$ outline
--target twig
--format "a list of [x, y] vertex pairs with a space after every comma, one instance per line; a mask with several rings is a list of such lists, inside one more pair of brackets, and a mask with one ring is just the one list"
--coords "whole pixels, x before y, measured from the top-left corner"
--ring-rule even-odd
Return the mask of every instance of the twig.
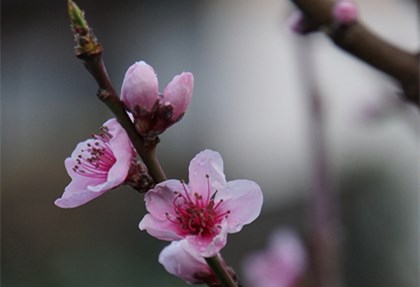
[[312, 179], [311, 184], [311, 194], [309, 211], [311, 260], [314, 273], [315, 286], [320, 287], [343, 287], [340, 266], [340, 256], [341, 250], [340, 241], [341, 237], [340, 232], [340, 224], [338, 202], [338, 195], [334, 189], [330, 176], [326, 143], [323, 105], [323, 100], [319, 93], [314, 77], [311, 44], [310, 39], [306, 38], [299, 39], [304, 42], [298, 43], [297, 52], [297, 58], [307, 104], [310, 117], [309, 127], [309, 142], [312, 165], [311, 166]]
[[213, 271], [222, 284], [223, 287], [238, 287], [238, 286], [227, 270], [226, 267], [222, 261], [218, 254], [217, 253], [214, 257], [205, 258], [206, 261], [209, 266]]
[[419, 106], [419, 88], [420, 76], [419, 59], [417, 55], [403, 50], [380, 38], [359, 22], [346, 26], [337, 26], [332, 16], [332, 11], [335, 1], [333, 0], [292, 0], [305, 15], [313, 23], [320, 29], [324, 30], [336, 45], [342, 49], [390, 76], [399, 82], [407, 100]]

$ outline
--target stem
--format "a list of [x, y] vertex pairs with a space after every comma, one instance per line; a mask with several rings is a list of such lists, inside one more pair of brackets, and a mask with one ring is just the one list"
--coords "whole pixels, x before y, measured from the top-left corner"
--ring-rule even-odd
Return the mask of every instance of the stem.
[[310, 39], [300, 39], [305, 42], [299, 43], [297, 56], [307, 99], [310, 116], [309, 137], [312, 159], [312, 191], [310, 211], [309, 215], [311, 226], [312, 257], [316, 286], [321, 287], [339, 287], [343, 286], [340, 270], [340, 224], [338, 206], [338, 196], [333, 187], [330, 176], [328, 162], [327, 150], [325, 138], [325, 129], [323, 113], [323, 102], [315, 85], [311, 54]]
[[314, 0], [310, 1], [302, 0], [290, 0], [295, 3], [304, 14], [315, 24], [320, 28], [324, 28], [328, 35], [337, 46], [365, 62], [387, 74], [397, 80], [401, 86], [405, 94], [407, 100], [419, 106], [419, 90], [420, 74], [419, 59], [415, 54], [407, 52], [380, 38], [360, 23], [355, 23], [346, 27], [337, 27], [332, 17], [332, 11], [335, 1], [333, 0]]
[[205, 259], [207, 263], [213, 271], [224, 287], [238, 287], [238, 286], [227, 270], [225, 265], [224, 263], [218, 254], [214, 255], [216, 256], [205, 258]]

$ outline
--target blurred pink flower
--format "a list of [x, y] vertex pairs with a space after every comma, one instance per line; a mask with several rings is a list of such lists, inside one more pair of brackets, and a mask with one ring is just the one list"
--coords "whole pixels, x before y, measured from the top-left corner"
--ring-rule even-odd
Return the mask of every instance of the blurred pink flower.
[[135, 163], [135, 154], [130, 141], [125, 131], [115, 119], [109, 119], [103, 126], [103, 134], [95, 135], [92, 138], [78, 144], [71, 156], [65, 160], [65, 167], [72, 180], [65, 190], [61, 198], [57, 199], [55, 203], [58, 207], [65, 208], [70, 208], [77, 207], [84, 204], [101, 195], [107, 191], [118, 186], [124, 182], [129, 174], [130, 166]]
[[184, 72], [174, 77], [164, 90], [163, 94], [159, 94], [157, 77], [153, 68], [142, 60], [132, 65], [127, 71], [124, 78], [121, 91], [121, 99], [129, 111], [133, 113], [136, 127], [139, 133], [145, 136], [156, 136], [181, 119], [188, 107], [192, 97], [194, 83], [194, 79], [192, 74], [188, 72]]
[[243, 272], [248, 282], [250, 287], [290, 287], [295, 286], [296, 282], [303, 274], [305, 270], [307, 262], [307, 257], [305, 249], [298, 236], [293, 232], [289, 230], [280, 230], [273, 234], [270, 240], [269, 247], [265, 250], [251, 254], [245, 261], [243, 267]]
[[352, 0], [338, 0], [335, 4], [333, 10], [333, 15], [336, 21], [340, 24], [348, 25], [356, 21], [358, 17], [358, 9], [355, 2]]
[[169, 273], [178, 277], [190, 284], [203, 284], [210, 281], [214, 278], [214, 274], [203, 257], [197, 255], [188, 245], [187, 241], [183, 240], [178, 241], [174, 241], [162, 250], [159, 256], [159, 261]]
[[204, 257], [212, 257], [226, 245], [227, 233], [235, 233], [240, 231], [244, 225], [250, 223], [256, 219], [260, 213], [263, 200], [261, 189], [256, 183], [248, 180], [235, 180], [227, 183], [223, 171], [223, 161], [219, 153], [208, 150], [199, 153], [191, 162], [189, 168], [189, 184], [176, 180], [168, 180], [157, 185], [145, 195], [146, 207], [149, 213], [144, 216], [139, 225], [140, 230], [145, 230], [151, 235], [160, 239], [169, 241], [185, 239], [196, 253]]

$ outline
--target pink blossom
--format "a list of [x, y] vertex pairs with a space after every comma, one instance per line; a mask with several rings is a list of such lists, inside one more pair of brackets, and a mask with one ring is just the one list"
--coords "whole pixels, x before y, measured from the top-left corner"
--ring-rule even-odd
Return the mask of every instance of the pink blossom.
[[333, 11], [333, 15], [336, 21], [340, 24], [349, 24], [353, 23], [357, 20], [358, 14], [358, 10], [356, 5], [353, 0], [339, 0], [334, 6]]
[[290, 287], [295, 286], [296, 282], [303, 274], [306, 268], [307, 256], [303, 245], [298, 236], [293, 232], [289, 230], [280, 230], [272, 235], [269, 245], [267, 249], [250, 255], [244, 262], [244, 274], [250, 286], [257, 287]]
[[207, 257], [213, 256], [223, 248], [226, 243], [228, 233], [235, 233], [240, 231], [244, 225], [250, 223], [256, 219], [260, 213], [263, 200], [261, 189], [255, 182], [247, 180], [237, 180], [226, 182], [225, 176], [223, 172], [223, 161], [219, 153], [208, 150], [199, 153], [191, 162], [189, 168], [189, 185], [181, 181], [175, 180], [167, 180], [157, 185], [145, 195], [146, 207], [149, 213], [145, 215], [139, 225], [141, 230], [145, 230], [151, 235], [160, 239], [169, 241], [185, 239], [200, 256]]
[[183, 240], [178, 241], [174, 241], [162, 250], [159, 256], [159, 261], [169, 273], [178, 277], [190, 284], [203, 284], [210, 281], [214, 278], [214, 274], [206, 262], [204, 258], [195, 253], [189, 246], [187, 241]]
[[133, 163], [135, 156], [131, 143], [125, 131], [114, 118], [107, 121], [104, 125], [102, 134], [96, 135], [92, 138], [78, 144], [71, 156], [65, 160], [65, 167], [72, 180], [65, 190], [61, 198], [57, 199], [55, 203], [58, 207], [65, 208], [70, 208], [77, 207], [88, 202], [109, 190], [118, 186], [125, 181], [129, 173], [130, 167]]
[[139, 133], [145, 136], [154, 136], [161, 133], [166, 129], [181, 119], [188, 107], [192, 97], [194, 83], [194, 79], [192, 74], [188, 72], [184, 72], [174, 77], [164, 90], [163, 94], [159, 94], [157, 77], [153, 68], [142, 60], [132, 65], [127, 71], [124, 78], [121, 91], [121, 99], [129, 111], [133, 113], [136, 128]]

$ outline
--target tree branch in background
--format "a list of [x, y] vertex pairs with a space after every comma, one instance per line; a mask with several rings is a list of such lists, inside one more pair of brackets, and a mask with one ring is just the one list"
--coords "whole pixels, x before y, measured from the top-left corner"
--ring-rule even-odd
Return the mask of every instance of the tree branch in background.
[[336, 2], [332, 0], [291, 0], [318, 29], [324, 31], [338, 47], [360, 59], [366, 63], [387, 74], [397, 80], [402, 89], [406, 100], [411, 102], [419, 106], [420, 73], [419, 60], [418, 54], [407, 52], [380, 38], [359, 22], [352, 23], [351, 25], [337, 25], [333, 17], [332, 11]]

